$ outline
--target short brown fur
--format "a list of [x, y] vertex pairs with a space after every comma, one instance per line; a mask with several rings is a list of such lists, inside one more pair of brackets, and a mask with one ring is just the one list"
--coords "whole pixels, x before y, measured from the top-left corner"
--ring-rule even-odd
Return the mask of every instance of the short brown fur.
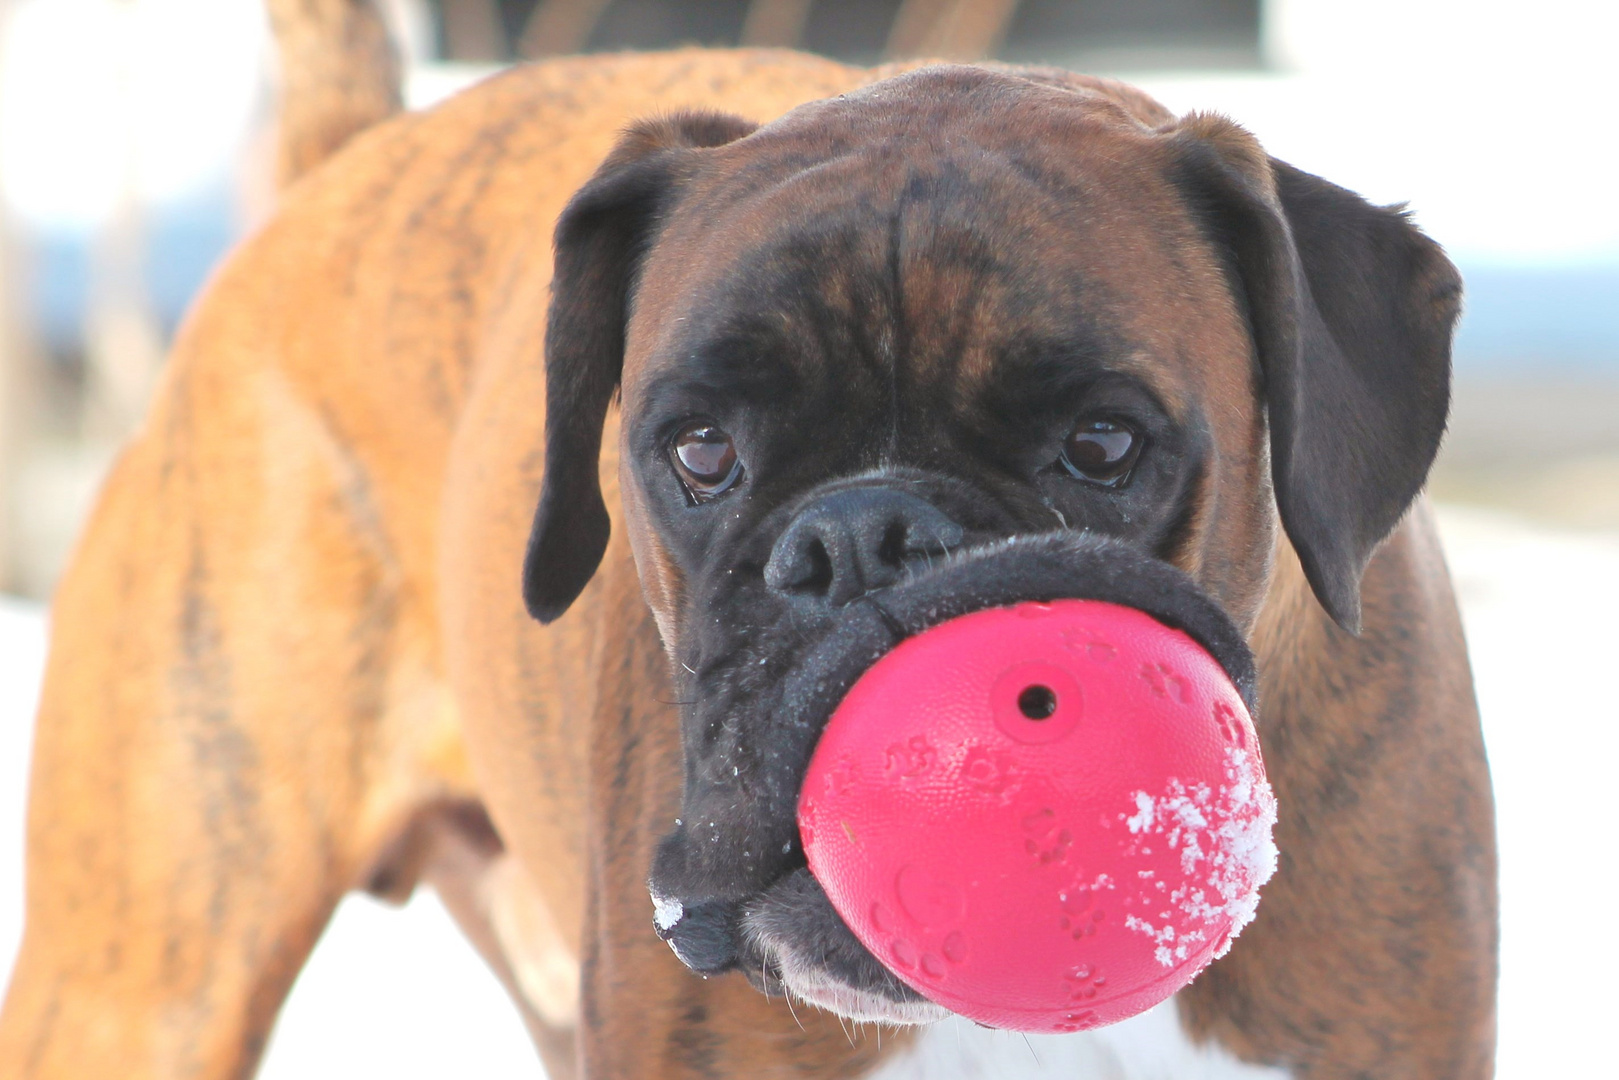
[[[355, 138], [338, 162], [290, 190], [277, 217], [229, 262], [183, 329], [152, 416], [116, 468], [58, 597], [32, 776], [26, 937], [0, 1024], [0, 1076], [240, 1077], [251, 1073], [282, 997], [342, 894], [360, 887], [401, 895], [417, 875], [435, 883], [522, 1003], [520, 962], [504, 957], [491, 872], [508, 857], [523, 871], [519, 902], [543, 910], [555, 930], [548, 954], [577, 969], [578, 1005], [523, 1006], [554, 1077], [846, 1076], [906, 1039], [845, 1032], [834, 1017], [761, 997], [734, 976], [700, 982], [651, 934], [644, 885], [652, 848], [679, 804], [680, 748], [664, 650], [629, 553], [637, 507], [621, 512], [615, 413], [599, 467], [614, 536], [600, 570], [567, 616], [543, 628], [525, 614], [516, 581], [543, 466], [543, 326], [551, 273], [550, 224], [632, 119], [676, 108], [720, 108], [761, 120], [883, 76], [787, 53], [686, 53], [552, 62], [503, 75], [427, 114], [402, 116]], [[1373, 561], [1364, 586], [1364, 636], [1352, 639], [1320, 612], [1268, 503], [1215, 514], [1213, 503], [1259, 490], [1263, 427], [1250, 372], [1193, 386], [1157, 370], [1166, 397], [1191, 395], [1219, 414], [1244, 480], [1199, 494], [1201, 543], [1177, 559], [1201, 579], [1218, 582], [1220, 551], [1242, 538], [1210, 534], [1215, 522], [1243, 522], [1277, 547], [1269, 580], [1228, 582], [1226, 598], [1250, 627], [1263, 678], [1261, 735], [1281, 804], [1282, 865], [1254, 927], [1184, 998], [1191, 1027], [1248, 1060], [1288, 1064], [1302, 1077], [1488, 1076], [1492, 1037], [1494, 869], [1488, 789], [1461, 635], [1428, 513], [1419, 505]], [[681, 584], [652, 545], [642, 551], [648, 598], [663, 617]], [[1141, 95], [1090, 82], [1153, 125], [1168, 116]], [[1243, 352], [1238, 324], [1213, 320], [1213, 352]], [[1123, 283], [1150, 321], [1166, 303], [1143, 281]], [[498, 840], [477, 828], [475, 807], [486, 807]]]

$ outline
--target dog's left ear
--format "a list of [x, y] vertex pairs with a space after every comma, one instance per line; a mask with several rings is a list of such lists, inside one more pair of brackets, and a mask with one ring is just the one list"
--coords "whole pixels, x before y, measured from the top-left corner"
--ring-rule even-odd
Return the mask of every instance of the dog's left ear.
[[1215, 241], [1228, 253], [1239, 303], [1244, 303], [1265, 386], [1275, 491], [1281, 518], [1319, 602], [1343, 628], [1359, 632], [1361, 578], [1371, 555], [1400, 519], [1424, 484], [1444, 430], [1449, 406], [1451, 338], [1460, 307], [1461, 278], [1438, 245], [1419, 231], [1400, 208], [1375, 207], [1349, 191], [1270, 158], [1247, 132], [1220, 117], [1192, 116], [1167, 133], [1174, 147], [1176, 180]]
[[523, 564], [523, 595], [529, 614], [547, 624], [562, 615], [587, 585], [606, 549], [610, 526], [597, 475], [601, 437], [608, 407], [619, 384], [631, 295], [641, 257], [652, 243], [664, 217], [698, 169], [703, 151], [751, 134], [756, 125], [735, 116], [706, 112], [688, 112], [639, 123], [628, 130], [594, 176], [573, 196], [558, 220], [555, 235], [555, 264], [545, 346], [546, 378], [546, 446], [542, 490]]

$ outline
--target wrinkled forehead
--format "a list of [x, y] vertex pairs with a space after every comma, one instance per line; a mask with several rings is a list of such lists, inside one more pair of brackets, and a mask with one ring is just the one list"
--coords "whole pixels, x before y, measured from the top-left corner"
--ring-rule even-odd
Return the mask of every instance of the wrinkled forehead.
[[[1019, 363], [1080, 362], [1147, 380], [1173, 414], [1211, 390], [1210, 380], [1249, 379], [1248, 341], [1220, 261], [1174, 185], [1157, 139], [1110, 106], [1069, 95], [1064, 109], [966, 111], [877, 102], [804, 110], [716, 152], [671, 214], [642, 267], [627, 344], [623, 390], [632, 404], [646, 387], [680, 377], [721, 382], [746, 373], [809, 380], [867, 370], [919, 385], [947, 380], [956, 394], [971, 396]], [[1044, 106], [1057, 91], [1036, 87]]]

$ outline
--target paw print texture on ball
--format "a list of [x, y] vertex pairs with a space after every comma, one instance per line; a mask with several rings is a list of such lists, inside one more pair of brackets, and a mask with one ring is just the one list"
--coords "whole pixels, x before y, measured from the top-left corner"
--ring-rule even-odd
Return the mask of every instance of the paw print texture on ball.
[[1189, 637], [1131, 609], [1090, 601], [1053, 601], [1022, 615], [1019, 608], [990, 609], [953, 619], [903, 641], [859, 678], [827, 724], [806, 775], [798, 812], [810, 870], [857, 939], [901, 981], [931, 1000], [982, 1024], [1035, 1032], [1081, 1031], [1151, 1009], [1192, 979], [1253, 913], [1265, 872], [1274, 807], [1241, 696], [1225, 669]]

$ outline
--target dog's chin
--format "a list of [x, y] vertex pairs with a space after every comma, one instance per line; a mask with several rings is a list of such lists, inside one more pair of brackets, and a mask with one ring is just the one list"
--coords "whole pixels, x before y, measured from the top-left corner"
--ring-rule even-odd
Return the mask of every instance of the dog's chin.
[[[809, 959], [789, 941], [759, 925], [763, 920], [744, 918], [743, 932], [753, 954], [760, 958], [759, 970], [772, 972], [779, 988], [793, 998], [851, 1020], [899, 1025], [917, 1025], [935, 1022], [951, 1015], [947, 1009], [926, 1000], [896, 1001], [879, 993], [849, 985]], [[776, 986], [760, 985], [767, 992], [775, 990]]]

